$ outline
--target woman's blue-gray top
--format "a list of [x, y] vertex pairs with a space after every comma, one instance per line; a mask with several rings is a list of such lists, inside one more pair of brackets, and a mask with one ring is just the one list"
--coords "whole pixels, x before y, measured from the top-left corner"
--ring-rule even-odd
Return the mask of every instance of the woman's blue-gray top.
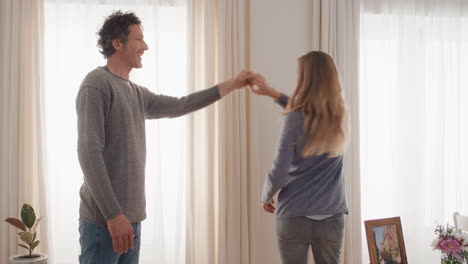
[[[277, 217], [285, 217], [319, 215], [329, 215], [348, 212], [345, 193], [343, 173], [343, 156], [329, 158], [327, 154], [304, 157], [301, 156], [301, 151], [304, 145], [303, 140], [304, 128], [303, 130], [304, 116], [302, 112], [297, 111], [291, 112], [286, 115], [280, 137], [279, 144], [272, 168], [269, 172], [264, 183], [262, 195], [262, 203], [269, 203], [275, 194], [279, 191], [278, 201], [276, 207], [276, 213]], [[289, 98], [283, 94], [277, 102], [284, 107], [286, 106]]]

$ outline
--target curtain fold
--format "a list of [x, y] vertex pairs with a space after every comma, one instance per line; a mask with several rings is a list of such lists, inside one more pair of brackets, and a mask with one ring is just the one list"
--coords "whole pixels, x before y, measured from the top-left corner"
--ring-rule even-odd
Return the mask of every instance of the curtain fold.
[[1, 125], [0, 172], [1, 177], [0, 192], [2, 204], [1, 208], [0, 243], [0, 263], [6, 263], [9, 256], [23, 252], [16, 247], [18, 242], [17, 231], [2, 221], [8, 217], [19, 217], [20, 210], [23, 203], [29, 203], [34, 207], [37, 216], [44, 216], [39, 227], [38, 235], [41, 242], [36, 252], [48, 253], [49, 244], [47, 203], [45, 190], [46, 182], [44, 171], [43, 124], [43, 1], [25, 0], [6, 0], [1, 2], [1, 42], [0, 46], [1, 58]]
[[346, 101], [350, 109], [351, 127], [351, 141], [348, 149], [344, 157], [344, 169], [345, 183], [349, 210], [349, 214], [345, 218], [345, 226], [344, 245], [341, 259], [342, 263], [353, 264], [362, 263], [361, 248], [361, 227], [360, 168], [359, 105], [359, 85], [358, 81], [359, 57], [359, 32], [360, 0], [338, 1], [340, 0], [313, 0], [312, 5], [312, 50], [320, 50], [329, 54], [334, 60], [337, 65], [341, 79]]
[[[239, 90], [228, 95], [216, 104], [193, 115], [191, 121], [191, 155], [189, 189], [187, 256], [187, 263], [249, 263], [247, 173], [247, 121], [246, 104], [247, 96], [245, 90]], [[191, 76], [189, 84], [190, 91], [197, 91], [233, 77], [247, 66], [247, 0], [210, 0], [206, 1], [192, 0], [189, 36], [191, 43], [189, 70]]]

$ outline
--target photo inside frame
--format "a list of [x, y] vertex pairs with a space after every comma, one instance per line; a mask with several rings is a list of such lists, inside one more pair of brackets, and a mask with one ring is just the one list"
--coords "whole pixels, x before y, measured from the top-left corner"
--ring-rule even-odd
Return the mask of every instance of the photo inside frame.
[[372, 228], [375, 241], [375, 247], [378, 258], [379, 263], [384, 264], [397, 264], [402, 263], [401, 251], [400, 249], [398, 237], [397, 229], [396, 225], [386, 225], [384, 226], [380, 226]]

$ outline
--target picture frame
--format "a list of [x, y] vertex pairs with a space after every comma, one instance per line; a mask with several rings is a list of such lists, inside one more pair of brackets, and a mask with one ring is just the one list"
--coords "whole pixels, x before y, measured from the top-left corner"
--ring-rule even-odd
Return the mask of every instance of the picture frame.
[[373, 264], [408, 264], [407, 259], [400, 217], [393, 217], [391, 218], [377, 219], [364, 221], [366, 232], [370, 263]]

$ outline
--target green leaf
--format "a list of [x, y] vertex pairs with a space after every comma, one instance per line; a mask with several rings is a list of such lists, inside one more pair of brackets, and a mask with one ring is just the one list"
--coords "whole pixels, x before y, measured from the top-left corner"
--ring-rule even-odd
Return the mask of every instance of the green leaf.
[[29, 246], [28, 248], [27, 246], [22, 244], [18, 244], [18, 246], [22, 247], [28, 250], [29, 250]]
[[32, 232], [33, 234], [32, 242], [34, 242], [36, 238], [37, 233], [36, 232]]
[[43, 217], [44, 216], [40, 216], [36, 221], [32, 228], [31, 227], [31, 231], [35, 232], [37, 227], [39, 223]]
[[29, 245], [31, 245], [33, 241], [32, 238], [33, 238], [33, 234], [30, 232], [23, 232], [20, 236], [21, 240], [25, 242]]
[[39, 245], [40, 241], [38, 240], [36, 241], [32, 244], [32, 248], [31, 251], [32, 251]]
[[24, 224], [29, 228], [30, 228], [34, 225], [36, 218], [36, 216], [34, 210], [29, 204], [25, 203], [22, 208], [21, 211], [21, 217]]
[[5, 219], [6, 222], [14, 226], [15, 227], [24, 231], [27, 231], [25, 224], [19, 220], [15, 218], [9, 218]]

